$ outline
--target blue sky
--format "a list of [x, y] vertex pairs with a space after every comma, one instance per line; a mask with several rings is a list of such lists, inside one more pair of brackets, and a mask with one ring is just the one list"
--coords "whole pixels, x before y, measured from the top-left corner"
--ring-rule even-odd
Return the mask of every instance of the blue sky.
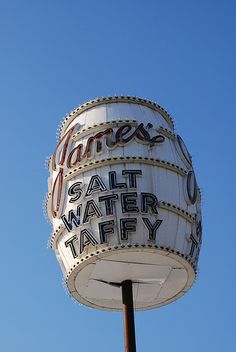
[[203, 227], [203, 244], [200, 258], [198, 280], [191, 290], [181, 299], [163, 308], [136, 314], [137, 351], [211, 351], [218, 352], [234, 350], [235, 342], [236, 287], [235, 278], [235, 208], [235, 164], [235, 102], [236, 60], [235, 25], [236, 6], [234, 1], [192, 0], [121, 1], [105, 0], [67, 1], [1, 0], [0, 5], [0, 17], [1, 49], [0, 57], [1, 121], [1, 251], [0, 350], [6, 352], [71, 351], [75, 350], [98, 351], [123, 351], [123, 323], [121, 314], [97, 311], [74, 303], [62, 288], [62, 275], [53, 252], [47, 248], [47, 242], [51, 229], [43, 217], [42, 202], [47, 189], [48, 173], [44, 166], [45, 159], [52, 153], [56, 143], [56, 128], [65, 114], [85, 101], [96, 97], [117, 94], [130, 94], [154, 100], [166, 108], [175, 120], [176, 129], [184, 139], [193, 157], [197, 179], [202, 191]]

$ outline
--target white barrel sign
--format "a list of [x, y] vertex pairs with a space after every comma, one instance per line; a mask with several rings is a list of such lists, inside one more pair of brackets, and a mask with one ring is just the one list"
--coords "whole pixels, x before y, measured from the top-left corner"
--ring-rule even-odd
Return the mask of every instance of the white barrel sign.
[[119, 285], [122, 281], [132, 280], [133, 284], [134, 305], [136, 310], [152, 309], [174, 301], [185, 293], [194, 283], [201, 242], [201, 219], [200, 194], [193, 169], [191, 157], [181, 137], [175, 133], [172, 119], [165, 110], [153, 102], [135, 97], [123, 96], [116, 96], [92, 100], [82, 105], [67, 116], [61, 125], [59, 142], [49, 162], [50, 175], [48, 185], [47, 213], [53, 226], [53, 231], [50, 242], [62, 269], [69, 291], [74, 298], [83, 304], [100, 309], [111, 310], [122, 310], [121, 291]]

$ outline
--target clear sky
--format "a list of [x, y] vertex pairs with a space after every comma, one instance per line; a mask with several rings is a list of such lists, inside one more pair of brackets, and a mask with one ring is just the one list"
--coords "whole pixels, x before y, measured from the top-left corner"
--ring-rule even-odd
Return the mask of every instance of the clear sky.
[[121, 314], [99, 311], [75, 304], [62, 288], [62, 275], [54, 254], [46, 245], [52, 229], [43, 217], [42, 202], [47, 189], [48, 172], [44, 165], [45, 158], [53, 152], [56, 142], [56, 128], [65, 114], [85, 101], [100, 96], [119, 94], [135, 95], [156, 101], [169, 111], [175, 121], [176, 129], [184, 139], [193, 157], [195, 169], [203, 197], [203, 244], [200, 258], [198, 280], [191, 290], [179, 300], [163, 308], [136, 314], [137, 351], [194, 352], [201, 351], [218, 352], [235, 350], [236, 281], [235, 266], [236, 237], [235, 224], [236, 215], [235, 166], [235, 116], [236, 8], [235, 1], [225, 0], [122, 0], [118, 1], [108, 0], [48, 0], [0, 0], [0, 31], [1, 35], [0, 74], [1, 102], [0, 106], [1, 126], [1, 249], [0, 350], [4, 352], [23, 352], [113, 351], [118, 352], [123, 350], [123, 323]]

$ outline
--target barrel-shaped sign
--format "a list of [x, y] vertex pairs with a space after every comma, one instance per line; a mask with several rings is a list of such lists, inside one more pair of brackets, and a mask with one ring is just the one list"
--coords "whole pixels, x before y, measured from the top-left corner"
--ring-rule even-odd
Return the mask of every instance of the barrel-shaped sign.
[[69, 292], [80, 303], [99, 309], [110, 310], [122, 310], [120, 283], [126, 280], [131, 280], [133, 284], [134, 305], [136, 310], [152, 309], [174, 301], [185, 293], [192, 285], [195, 279], [202, 235], [200, 196], [192, 164], [192, 159], [182, 138], [175, 133], [172, 118], [162, 107], [150, 101], [136, 97], [122, 96], [116, 96], [92, 100], [76, 109], [67, 116], [61, 125], [59, 141], [49, 161], [50, 176], [48, 183], [49, 191], [46, 206], [48, 215], [53, 226], [50, 242], [62, 269]]

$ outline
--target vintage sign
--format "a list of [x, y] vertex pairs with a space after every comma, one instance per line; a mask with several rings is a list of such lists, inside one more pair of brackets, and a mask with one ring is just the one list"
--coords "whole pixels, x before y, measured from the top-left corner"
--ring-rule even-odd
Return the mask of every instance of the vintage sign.
[[[164, 142], [165, 137], [156, 133], [152, 138], [147, 129], [153, 128], [152, 124], [148, 123], [146, 129], [142, 123], [133, 129], [131, 124], [123, 123], [114, 134], [114, 129], [110, 128], [100, 131], [88, 138], [85, 145], [82, 143], [76, 144], [73, 138], [73, 134], [80, 125], [76, 124], [68, 130], [62, 138], [56, 148], [51, 160], [52, 170], [57, 171], [57, 175], [53, 184], [52, 191], [52, 216], [57, 217], [60, 206], [64, 171], [65, 167], [67, 170], [82, 164], [93, 157], [93, 148], [95, 153], [102, 154], [104, 148], [103, 144], [105, 144], [108, 149], [113, 149], [119, 146], [123, 146], [135, 139], [139, 142], [145, 143], [151, 147]], [[104, 136], [106, 137], [104, 141]]]
[[[120, 237], [120, 241], [129, 240], [130, 233], [135, 233], [138, 225], [138, 218], [134, 216], [137, 214], [143, 214], [141, 219], [146, 228], [147, 240], [154, 241], [156, 238], [156, 233], [162, 221], [156, 217], [152, 223], [148, 217], [148, 213], [158, 216], [158, 200], [155, 194], [141, 192], [140, 196], [135, 190], [137, 189], [137, 177], [142, 175], [142, 170], [122, 170], [122, 176], [128, 176], [128, 182], [117, 183], [116, 171], [111, 171], [108, 176], [109, 182], [108, 188], [99, 175], [93, 175], [90, 180], [88, 185], [84, 191], [82, 189], [83, 185], [82, 182], [76, 182], [68, 189], [68, 195], [71, 196], [69, 202], [76, 204], [76, 208], [70, 211], [65, 215], [64, 213], [61, 218], [68, 232], [72, 232], [77, 227], [82, 228], [78, 233], [65, 242], [65, 246], [69, 247], [74, 258], [83, 252], [85, 246], [89, 244], [93, 245], [107, 243], [107, 236], [114, 235], [116, 230]], [[99, 239], [87, 228], [85, 230], [83, 225], [89, 224], [90, 220], [94, 218], [99, 219], [109, 216], [109, 220], [98, 222]], [[119, 220], [119, 225], [115, 216], [117, 212], [117, 207], [121, 207], [120, 211], [125, 216]], [[98, 193], [98, 203], [90, 197]], [[74, 243], [79, 242], [79, 250], [78, 253]], [[134, 217], [125, 217], [126, 214], [132, 214]], [[127, 192], [127, 189], [132, 189], [132, 192]], [[103, 209], [101, 206], [103, 203]]]
[[49, 217], [53, 225], [53, 233], [51, 237], [51, 245], [55, 252], [64, 274], [69, 291], [75, 299], [87, 305], [101, 309], [121, 310], [121, 298], [116, 286], [108, 284], [130, 280], [134, 283], [135, 305], [137, 310], [154, 308], [175, 300], [190, 288], [195, 278], [202, 237], [200, 194], [192, 165], [192, 159], [181, 137], [175, 134], [172, 119], [161, 107], [149, 101], [132, 97], [110, 97], [102, 99], [98, 99], [81, 106], [69, 115], [62, 124], [59, 142], [49, 162], [49, 192], [46, 206]]

